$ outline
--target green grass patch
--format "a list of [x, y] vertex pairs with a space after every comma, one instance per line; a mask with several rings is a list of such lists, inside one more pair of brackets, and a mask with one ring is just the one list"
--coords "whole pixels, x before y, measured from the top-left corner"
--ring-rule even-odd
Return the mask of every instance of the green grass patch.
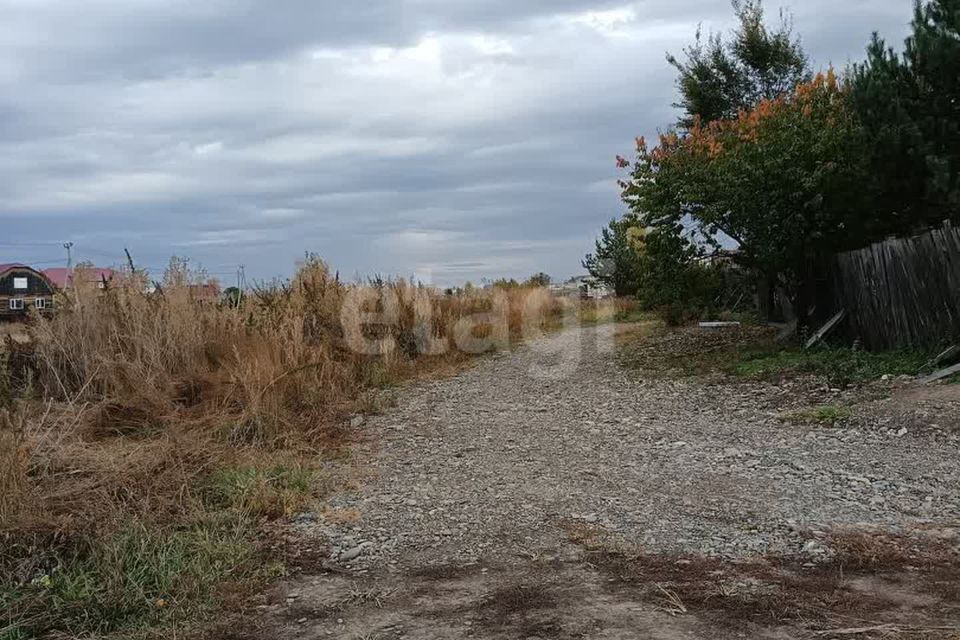
[[737, 376], [760, 378], [768, 378], [800, 373], [822, 376], [832, 386], [842, 388], [856, 383], [879, 378], [885, 375], [917, 375], [929, 359], [925, 354], [917, 352], [895, 352], [873, 353], [848, 349], [827, 349], [808, 351], [793, 349], [776, 351], [765, 350], [740, 352], [735, 360], [725, 366], [726, 373]]
[[6, 540], [0, 556], [0, 640], [21, 640], [52, 635], [71, 637], [105, 636], [116, 637], [169, 636], [174, 630], [192, 628], [219, 609], [225, 585], [236, 585], [232, 592], [250, 593], [269, 579], [281, 575], [284, 568], [257, 545], [262, 521], [293, 514], [307, 505], [319, 490], [317, 473], [309, 468], [289, 464], [264, 467], [249, 466], [219, 469], [210, 475], [182, 505], [185, 515], [163, 524], [132, 520], [117, 527], [105, 526], [103, 531], [80, 534], [66, 541], [49, 535], [42, 538], [21, 533], [20, 541]]
[[852, 412], [848, 407], [832, 405], [818, 407], [792, 412], [781, 415], [780, 419], [785, 422], [793, 424], [811, 425], [834, 426], [840, 423], [846, 422], [852, 416]]
[[307, 504], [316, 489], [317, 477], [313, 470], [304, 467], [277, 465], [270, 468], [248, 467], [220, 469], [212, 475], [203, 489], [204, 503], [207, 508], [215, 510], [230, 509], [255, 518], [275, 518], [290, 515]]
[[641, 309], [634, 309], [630, 310], [622, 310], [617, 312], [614, 317], [614, 321], [620, 323], [638, 323], [656, 320], [656, 316], [653, 312], [640, 310]]
[[[263, 564], [255, 545], [255, 526], [247, 519], [233, 513], [205, 519], [179, 528], [152, 528], [140, 523], [129, 523], [108, 537], [86, 537], [42, 551], [43, 560], [27, 576], [7, 574], [0, 578], [0, 638], [15, 640], [58, 634], [73, 637], [98, 636], [114, 634], [132, 637], [143, 636], [155, 628], [172, 629], [200, 618], [218, 607], [218, 590], [225, 582], [243, 582], [247, 588], [279, 573], [279, 564]], [[35, 561], [28, 556], [20, 563]]]

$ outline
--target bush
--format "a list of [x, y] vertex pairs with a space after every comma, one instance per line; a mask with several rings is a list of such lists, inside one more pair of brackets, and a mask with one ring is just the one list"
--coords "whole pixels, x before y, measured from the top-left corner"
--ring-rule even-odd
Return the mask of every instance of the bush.
[[671, 303], [658, 307], [656, 310], [657, 315], [667, 326], [674, 327], [683, 326], [699, 315], [699, 311], [693, 309], [682, 303]]
[[681, 268], [671, 282], [661, 282], [656, 294], [650, 292], [644, 300], [658, 302], [655, 306], [658, 316], [669, 326], [680, 326], [693, 321], [706, 319], [717, 314], [722, 307], [726, 294], [724, 271], [718, 267], [699, 264], [694, 262]]

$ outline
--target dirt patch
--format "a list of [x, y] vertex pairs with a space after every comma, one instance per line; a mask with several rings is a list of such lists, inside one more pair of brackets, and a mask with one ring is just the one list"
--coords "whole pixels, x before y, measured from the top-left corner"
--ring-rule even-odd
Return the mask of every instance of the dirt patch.
[[[530, 561], [504, 566], [449, 568], [448, 578], [440, 578], [432, 570], [399, 575], [302, 577], [276, 596], [270, 608], [280, 620], [286, 638], [410, 638], [433, 640], [456, 638], [515, 639], [636, 638], [642, 628], [644, 638], [691, 639], [858, 637], [872, 639], [897, 637], [953, 639], [960, 630], [959, 603], [923, 589], [932, 573], [902, 569], [894, 571], [845, 570], [835, 565], [807, 567], [793, 560], [762, 558], [747, 562], [688, 556], [650, 555], [630, 556], [615, 552], [590, 551], [578, 560], [545, 563]], [[862, 628], [870, 630], [833, 635], [834, 631]], [[954, 569], [950, 579], [959, 577]]]
[[482, 568], [478, 565], [473, 565], [465, 567], [448, 564], [442, 564], [440, 565], [432, 565], [416, 568], [408, 572], [409, 576], [414, 579], [418, 579], [430, 581], [446, 581], [479, 574]]
[[556, 610], [559, 604], [558, 597], [552, 587], [542, 582], [528, 582], [502, 586], [495, 589], [476, 606], [477, 619], [484, 627], [493, 629], [499, 627], [520, 631], [520, 636], [557, 637], [563, 630], [563, 626], [556, 617]]
[[698, 327], [684, 327], [672, 329], [653, 323], [644, 323], [620, 330], [618, 337], [620, 363], [630, 368], [643, 371], [644, 375], [675, 376], [701, 374], [714, 372], [742, 352], [773, 348], [776, 344], [777, 331], [767, 327], [746, 325], [717, 329], [702, 329]]
[[484, 615], [489, 615], [495, 619], [502, 619], [519, 614], [523, 614], [556, 607], [556, 599], [545, 585], [527, 583], [496, 588], [478, 607], [479, 612]]
[[[856, 633], [862, 637], [889, 637], [895, 630], [911, 630], [930, 638], [956, 638], [960, 631], [960, 591], [960, 557], [948, 543], [928, 537], [910, 538], [879, 533], [846, 531], [828, 536], [832, 556], [818, 565], [797, 558], [761, 557], [736, 562], [701, 556], [631, 554], [596, 543], [596, 534], [587, 536], [587, 561], [609, 576], [606, 587], [618, 595], [644, 602], [674, 615], [694, 615], [734, 631], [788, 626], [818, 635], [849, 626], [848, 621], [869, 621], [878, 628]], [[582, 530], [573, 530], [572, 540], [583, 542]]]
[[[282, 624], [274, 629], [275, 637], [306, 638], [413, 638], [421, 640], [449, 640], [453, 638], [572, 640], [593, 637], [634, 639], [639, 629], [647, 630], [650, 638], [668, 639], [700, 637], [708, 631], [694, 616], [675, 618], [646, 604], [620, 597], [605, 588], [606, 577], [589, 564], [580, 562], [544, 563], [529, 561], [517, 564], [490, 566], [478, 571], [473, 567], [451, 568], [449, 579], [438, 579], [429, 571], [399, 575], [381, 574], [373, 578], [334, 576], [314, 586], [307, 576], [290, 585], [301, 596], [292, 603], [281, 602], [271, 607]], [[331, 603], [343, 603], [345, 595], [372, 584], [394, 591], [392, 597], [379, 601], [352, 601], [329, 615]], [[319, 611], [322, 615], [311, 616], [311, 610]], [[328, 608], [316, 601], [321, 598]]]
[[860, 407], [860, 412], [865, 420], [881, 428], [901, 430], [906, 429], [905, 433], [942, 437], [954, 434], [960, 434], [960, 384], [941, 384], [934, 385], [894, 387], [890, 390], [889, 398], [879, 398]]

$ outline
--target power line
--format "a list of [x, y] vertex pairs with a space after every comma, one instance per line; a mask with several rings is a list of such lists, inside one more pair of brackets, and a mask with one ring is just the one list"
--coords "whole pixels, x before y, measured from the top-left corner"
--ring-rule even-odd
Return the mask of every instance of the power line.
[[63, 242], [0, 242], [0, 246], [9, 247], [34, 247], [57, 246], [62, 246]]
[[78, 253], [96, 255], [111, 258], [120, 258], [122, 255], [122, 251], [110, 251], [86, 247], [85, 245], [79, 245]]
[[48, 259], [42, 260], [24, 259], [17, 260], [15, 261], [32, 267], [49, 267], [61, 265], [63, 264], [63, 258], [57, 259]]

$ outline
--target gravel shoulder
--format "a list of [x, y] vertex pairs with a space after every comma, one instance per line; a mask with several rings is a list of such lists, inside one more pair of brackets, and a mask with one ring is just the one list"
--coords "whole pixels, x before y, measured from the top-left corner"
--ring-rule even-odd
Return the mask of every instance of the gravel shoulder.
[[[716, 572], [770, 558], [786, 559], [799, 570], [816, 571], [836, 555], [830, 536], [847, 530], [901, 538], [929, 537], [951, 548], [960, 542], [960, 467], [957, 463], [960, 403], [955, 385], [930, 391], [898, 388], [863, 400], [853, 421], [834, 427], [785, 424], [778, 416], [797, 404], [797, 392], [783, 385], [650, 377], [616, 365], [614, 325], [573, 329], [534, 342], [515, 351], [486, 358], [451, 379], [419, 383], [403, 390], [396, 408], [356, 426], [355, 462], [364, 472], [354, 490], [335, 496], [321, 513], [301, 515], [293, 524], [299, 535], [328, 550], [325, 562], [276, 588], [259, 606], [261, 628], [293, 637], [393, 638], [800, 637], [816, 630], [790, 620], [761, 623], [748, 615], [722, 632], [711, 617], [672, 602], [668, 587], [656, 598], [609, 588], [623, 579], [623, 565], [610, 572], [609, 558], [662, 557], [678, 563], [711, 563]], [[949, 629], [952, 616], [960, 617], [960, 603], [919, 595], [903, 575], [885, 587], [892, 613], [879, 611], [857, 624], [927, 624]], [[857, 626], [835, 619], [832, 628]]]

